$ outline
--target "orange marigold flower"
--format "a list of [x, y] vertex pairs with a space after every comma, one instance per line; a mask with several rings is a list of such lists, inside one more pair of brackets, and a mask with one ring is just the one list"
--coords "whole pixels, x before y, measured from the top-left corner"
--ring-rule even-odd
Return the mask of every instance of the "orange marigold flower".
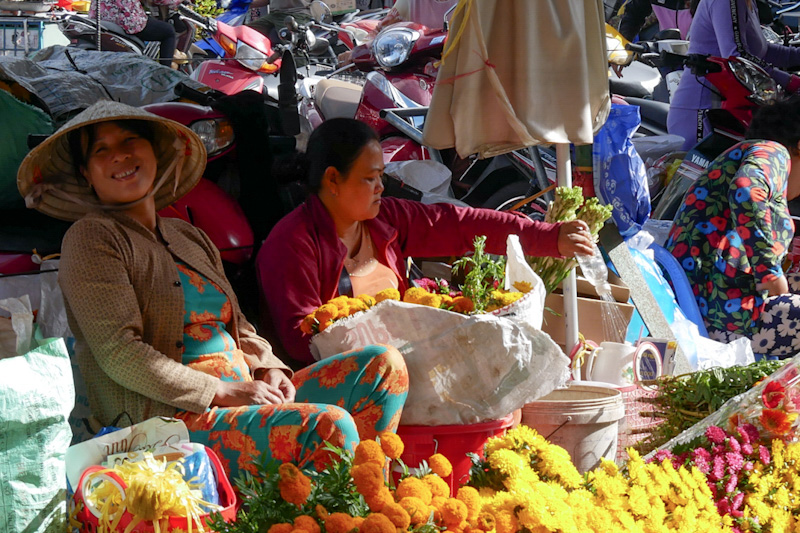
[[386, 486], [382, 486], [378, 490], [367, 495], [365, 495], [365, 501], [372, 512], [380, 512], [387, 504], [394, 503], [394, 500], [390, 491]]
[[345, 513], [336, 512], [329, 515], [325, 520], [326, 533], [350, 533], [358, 527], [353, 517]]
[[339, 316], [339, 311], [337, 306], [331, 303], [328, 303], [323, 305], [316, 310], [314, 314], [314, 318], [321, 324], [327, 321], [331, 321], [335, 319]]
[[351, 475], [357, 490], [361, 494], [366, 497], [379, 491], [381, 487], [385, 487], [385, 483], [383, 471], [381, 467], [374, 463], [363, 463], [365, 464], [355, 465], [351, 468]]
[[448, 459], [443, 455], [438, 453], [431, 456], [428, 461], [430, 467], [433, 472], [443, 478], [449, 476], [452, 472], [452, 465]]
[[433, 514], [433, 521], [438, 525], [443, 525], [443, 520], [442, 516], [441, 509], [446, 502], [448, 498], [440, 496], [433, 496], [430, 508], [431, 507]]
[[472, 521], [479, 517], [481, 506], [481, 498], [476, 488], [466, 485], [459, 488], [457, 492], [456, 498], [465, 503], [468, 511], [468, 520]]
[[445, 498], [450, 496], [450, 486], [440, 476], [433, 474], [430, 474], [423, 476], [422, 480], [428, 487], [434, 497], [440, 496]]
[[368, 294], [361, 294], [356, 297], [356, 298], [364, 302], [367, 306], [367, 307], [371, 307], [375, 305], [377, 303], [376, 298], [375, 298]]
[[359, 529], [363, 523], [365, 519], [366, 518], [362, 517], [358, 516], [359, 517], [353, 517], [353, 521], [354, 525], [357, 529]]
[[420, 304], [423, 297], [430, 294], [428, 291], [419, 287], [411, 287], [405, 291], [403, 298], [403, 302], [411, 303], [416, 304]]
[[519, 529], [519, 523], [512, 511], [501, 510], [494, 516], [496, 533], [516, 533]]
[[478, 515], [476, 522], [476, 527], [483, 531], [490, 531], [495, 529], [495, 520], [494, 515], [488, 512], [483, 512]]
[[467, 519], [468, 515], [468, 511], [465, 503], [455, 498], [449, 498], [441, 508], [443, 522], [449, 528], [453, 526], [457, 526]]
[[290, 533], [295, 527], [290, 523], [279, 523], [273, 525], [268, 529], [268, 533]]
[[368, 305], [359, 299], [350, 299], [348, 304], [349, 310], [349, 315], [355, 314], [355, 313], [368, 310]]
[[308, 335], [311, 335], [315, 332], [313, 331], [314, 327], [317, 323], [314, 313], [311, 313], [305, 317], [301, 323], [300, 328], [301, 332]]
[[396, 498], [401, 499], [407, 497], [417, 497], [427, 505], [431, 503], [433, 494], [430, 489], [421, 479], [414, 477], [407, 477], [400, 482], [396, 490]]
[[318, 328], [320, 333], [326, 329], [334, 323], [330, 320], [326, 320], [328, 321], [320, 322], [320, 323]]
[[390, 519], [384, 515], [377, 513], [373, 513], [367, 516], [359, 528], [359, 533], [397, 533], [397, 529]]
[[310, 479], [306, 476], [292, 463], [282, 463], [279, 468], [279, 472], [280, 480], [278, 484], [281, 496], [284, 500], [299, 507], [305, 503], [309, 496], [311, 491], [311, 484]]
[[313, 517], [306, 515], [302, 515], [297, 517], [294, 521], [294, 525], [295, 529], [300, 529], [308, 532], [309, 533], [321, 533], [321, 527]]
[[376, 303], [379, 303], [385, 300], [400, 300], [400, 294], [398, 290], [393, 288], [388, 288], [390, 289], [385, 289], [378, 292], [375, 297]]
[[329, 516], [327, 509], [323, 506], [319, 504], [318, 504], [316, 505], [315, 506], [315, 511], [319, 519], [323, 521]]
[[426, 523], [430, 515], [430, 510], [427, 504], [417, 497], [407, 496], [400, 499], [398, 503], [409, 515], [411, 524], [415, 526]]
[[790, 415], [783, 411], [778, 409], [764, 409], [759, 418], [760, 421], [765, 430], [775, 435], [785, 435], [791, 430], [794, 420], [799, 416], [795, 413]]
[[475, 307], [473, 301], [467, 297], [459, 296], [454, 299], [453, 304], [453, 311], [464, 314], [468, 314], [474, 311]]
[[404, 531], [409, 528], [411, 521], [409, 514], [402, 506], [392, 501], [392, 502], [386, 504], [381, 510], [381, 514], [385, 515], [399, 529]]
[[383, 468], [386, 463], [386, 457], [380, 444], [374, 440], [368, 439], [370, 440], [362, 440], [356, 448], [354, 455], [353, 464], [356, 465], [371, 462], [376, 464]]
[[347, 304], [348, 300], [350, 299], [349, 296], [343, 295], [334, 298], [327, 303], [331, 304], [335, 306], [340, 310], [344, 308]]
[[448, 295], [440, 295], [441, 299], [442, 306], [446, 308], [448, 308], [452, 307], [454, 302], [454, 298]]
[[404, 450], [404, 444], [401, 438], [396, 433], [389, 431], [384, 431], [378, 435], [381, 448], [387, 457], [395, 460], [400, 458]]

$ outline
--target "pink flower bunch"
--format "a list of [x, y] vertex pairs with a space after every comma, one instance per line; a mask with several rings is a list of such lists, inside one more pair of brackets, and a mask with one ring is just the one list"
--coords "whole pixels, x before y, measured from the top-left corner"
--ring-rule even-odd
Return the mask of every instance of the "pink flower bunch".
[[462, 292], [452, 290], [448, 282], [442, 279], [421, 278], [414, 281], [419, 287], [431, 293], [448, 295], [453, 298], [462, 296]]
[[679, 454], [674, 454], [666, 450], [659, 450], [652, 459], [660, 462], [666, 459], [670, 460], [677, 469], [684, 464], [688, 467], [694, 466], [705, 475], [720, 515], [730, 515], [734, 518], [743, 518], [742, 507], [749, 476], [757, 463], [769, 466], [771, 459], [769, 450], [761, 444], [759, 431], [754, 425], [746, 423], [737, 427], [732, 434], [717, 426], [709, 426], [700, 441], [700, 445], [693, 449]]

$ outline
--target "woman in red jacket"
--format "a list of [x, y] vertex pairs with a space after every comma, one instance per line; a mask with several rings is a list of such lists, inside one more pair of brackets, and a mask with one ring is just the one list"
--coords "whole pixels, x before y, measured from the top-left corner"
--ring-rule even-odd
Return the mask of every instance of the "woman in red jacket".
[[299, 329], [304, 317], [337, 295], [374, 294], [391, 286], [403, 292], [408, 286], [406, 258], [462, 255], [471, 250], [475, 235], [487, 235], [486, 249], [489, 253], [504, 254], [508, 234], [518, 234], [526, 254], [541, 256], [570, 256], [576, 253], [591, 253], [592, 243], [587, 224], [582, 221], [554, 224], [532, 221], [522, 216], [489, 210], [458, 207], [448, 204], [429, 205], [393, 198], [382, 198], [383, 155], [377, 134], [367, 124], [351, 119], [334, 119], [325, 122], [311, 134], [306, 152], [309, 198], [278, 223], [267, 238], [258, 255], [256, 265], [262, 300], [266, 307], [261, 319], [265, 331], [277, 330], [278, 339], [289, 357], [301, 366], [314, 362], [309, 349], [310, 337]]

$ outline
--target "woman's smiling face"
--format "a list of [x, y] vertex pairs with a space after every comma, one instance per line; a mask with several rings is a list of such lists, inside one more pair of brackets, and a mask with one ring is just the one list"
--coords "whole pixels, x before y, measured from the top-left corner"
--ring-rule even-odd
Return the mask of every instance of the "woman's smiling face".
[[84, 176], [93, 188], [101, 203], [112, 205], [126, 204], [140, 199], [151, 191], [156, 177], [157, 161], [151, 142], [139, 134], [124, 128], [120, 123], [106, 122], [95, 126], [93, 143], [88, 147], [87, 164], [81, 169]]

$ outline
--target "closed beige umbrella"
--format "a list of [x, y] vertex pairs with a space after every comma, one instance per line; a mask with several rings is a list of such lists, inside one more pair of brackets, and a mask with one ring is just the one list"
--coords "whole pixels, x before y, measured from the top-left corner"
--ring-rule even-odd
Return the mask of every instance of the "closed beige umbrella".
[[[436, 149], [454, 148], [462, 158], [476, 153], [481, 157], [489, 157], [536, 144], [556, 144], [558, 185], [571, 186], [569, 144], [591, 144], [595, 133], [605, 121], [610, 110], [603, 2], [599, 0], [460, 0], [451, 20], [449, 34], [423, 133], [424, 143]], [[568, 351], [578, 340], [575, 280], [574, 273], [565, 281], [564, 288]]]

